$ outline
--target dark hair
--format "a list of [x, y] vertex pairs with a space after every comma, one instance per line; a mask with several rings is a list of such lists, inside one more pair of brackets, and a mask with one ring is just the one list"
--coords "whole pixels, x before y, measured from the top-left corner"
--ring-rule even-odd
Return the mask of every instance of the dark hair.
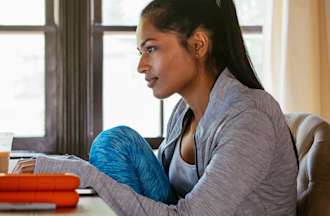
[[263, 88], [257, 77], [245, 47], [240, 28], [233, 0], [153, 0], [141, 11], [141, 17], [148, 18], [158, 30], [164, 32], [173, 31], [178, 33], [181, 44], [187, 49], [187, 40], [194, 32], [198, 27], [202, 27], [209, 33], [211, 42], [211, 49], [207, 60], [209, 64], [216, 68], [219, 74], [226, 67], [230, 70], [233, 75], [242, 83], [250, 88], [263, 89]]

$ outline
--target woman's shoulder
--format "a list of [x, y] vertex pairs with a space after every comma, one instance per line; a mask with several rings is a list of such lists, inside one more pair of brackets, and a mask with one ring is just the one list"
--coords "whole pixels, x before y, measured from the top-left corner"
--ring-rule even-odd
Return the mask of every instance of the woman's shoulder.
[[251, 121], [256, 118], [261, 119], [262, 115], [266, 121], [270, 121], [274, 126], [274, 128], [285, 128], [286, 124], [285, 117], [279, 104], [273, 96], [266, 91], [261, 89], [253, 89], [246, 86], [239, 82], [232, 74], [227, 71], [227, 72], [222, 75], [217, 82], [211, 96], [211, 103], [208, 112], [212, 114], [208, 115], [208, 120], [215, 120], [223, 122], [230, 121], [235, 119], [235, 123], [242, 116], [250, 117]]
[[232, 109], [233, 112], [235, 109], [244, 110], [254, 110], [257, 112], [263, 113], [271, 117], [271, 118], [282, 117], [283, 115], [281, 108], [279, 104], [273, 96], [265, 90], [261, 89], [253, 89], [246, 86], [241, 83], [233, 76], [228, 76], [223, 79], [226, 79], [229, 84], [227, 88], [225, 96], [223, 98], [223, 104], [227, 104], [228, 109]]
[[268, 116], [269, 118], [273, 123], [275, 127], [278, 127], [279, 125], [286, 124], [286, 121], [285, 116], [282, 110], [280, 105], [272, 95], [267, 92], [263, 90], [251, 90], [249, 96], [250, 100], [253, 100], [254, 106], [254, 108], [260, 112], [261, 112]]

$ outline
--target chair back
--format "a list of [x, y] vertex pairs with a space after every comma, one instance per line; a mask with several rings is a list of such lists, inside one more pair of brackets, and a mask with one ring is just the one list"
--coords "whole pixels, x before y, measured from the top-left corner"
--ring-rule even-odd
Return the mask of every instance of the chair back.
[[330, 216], [330, 125], [324, 120], [317, 116], [307, 113], [288, 113], [286, 115], [287, 121], [294, 139], [297, 148], [299, 160], [299, 171], [297, 179], [297, 200], [298, 216]]

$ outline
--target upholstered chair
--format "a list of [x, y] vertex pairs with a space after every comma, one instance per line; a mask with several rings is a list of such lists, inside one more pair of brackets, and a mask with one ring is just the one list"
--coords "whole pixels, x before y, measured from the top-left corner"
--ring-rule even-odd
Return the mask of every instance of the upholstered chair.
[[290, 128], [298, 151], [299, 161], [299, 173], [297, 179], [298, 198], [297, 200], [298, 216], [330, 216], [330, 125], [324, 120], [314, 115], [306, 113], [290, 113], [286, 115], [288, 123]]

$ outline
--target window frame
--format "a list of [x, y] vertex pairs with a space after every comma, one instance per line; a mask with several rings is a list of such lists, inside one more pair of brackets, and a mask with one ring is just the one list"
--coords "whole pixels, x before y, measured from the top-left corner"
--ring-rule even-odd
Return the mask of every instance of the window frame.
[[12, 150], [25, 150], [43, 152], [56, 152], [56, 108], [57, 104], [56, 95], [56, 52], [53, 51], [56, 50], [56, 40], [57, 28], [55, 24], [54, 15], [54, 0], [45, 0], [45, 25], [0, 25], [0, 34], [4, 32], [9, 33], [20, 33], [37, 32], [44, 33], [45, 37], [45, 107], [45, 137], [14, 137]]

